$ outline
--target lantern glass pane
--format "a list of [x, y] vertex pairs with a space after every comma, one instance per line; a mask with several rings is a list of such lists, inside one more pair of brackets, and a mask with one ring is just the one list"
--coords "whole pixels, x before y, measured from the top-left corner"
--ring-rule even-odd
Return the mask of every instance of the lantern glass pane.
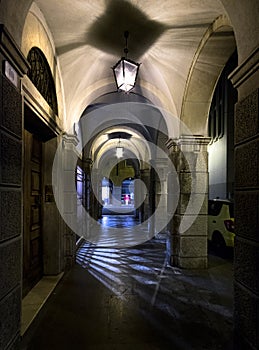
[[131, 90], [134, 87], [137, 73], [138, 67], [136, 64], [130, 62], [125, 60], [124, 63], [124, 90], [127, 91]]
[[114, 72], [118, 88], [119, 89], [127, 92], [131, 90], [134, 86], [136, 81], [139, 65], [125, 59], [121, 59], [114, 68]]
[[123, 61], [122, 60], [115, 66], [114, 71], [115, 75], [118, 88], [120, 89], [120, 88], [124, 83], [123, 65]]
[[117, 148], [116, 146], [116, 154], [117, 158], [121, 158], [123, 155], [123, 147], [118, 146]]

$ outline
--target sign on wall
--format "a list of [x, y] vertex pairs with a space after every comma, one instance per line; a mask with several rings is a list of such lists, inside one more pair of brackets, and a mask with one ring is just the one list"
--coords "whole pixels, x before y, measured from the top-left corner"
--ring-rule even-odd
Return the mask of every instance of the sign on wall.
[[8, 61], [4, 61], [4, 73], [5, 75], [14, 86], [18, 88], [19, 86], [19, 78], [17, 73], [13, 67], [12, 67]]

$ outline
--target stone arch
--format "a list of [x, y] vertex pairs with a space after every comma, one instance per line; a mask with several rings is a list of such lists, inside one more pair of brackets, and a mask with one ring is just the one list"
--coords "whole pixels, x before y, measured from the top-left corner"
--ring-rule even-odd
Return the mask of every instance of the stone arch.
[[[108, 154], [110, 158], [113, 157], [115, 153], [116, 146], [118, 145], [118, 137], [124, 150], [123, 153], [123, 159], [130, 158], [132, 157], [138, 159], [138, 163], [141, 159], [142, 162], [149, 160], [151, 152], [148, 144], [145, 137], [141, 131], [137, 131], [130, 127], [123, 128], [123, 132], [117, 131], [117, 127], [105, 129], [97, 136], [91, 146], [92, 150], [94, 147], [94, 151], [89, 152], [92, 154], [92, 159], [94, 162], [94, 167], [100, 167], [102, 162], [103, 157]], [[101, 140], [103, 136], [103, 133], [110, 135], [106, 140]], [[122, 134], [128, 134], [128, 137], [126, 137]], [[99, 144], [96, 148], [96, 141]]]
[[208, 29], [202, 39], [194, 57], [187, 81], [181, 110], [181, 119], [183, 123], [185, 123], [193, 135], [200, 135], [207, 136], [207, 123], [209, 110], [215, 87], [222, 71], [227, 61], [236, 48], [235, 36], [231, 24], [226, 16], [219, 16]]
[[[133, 93], [127, 94], [120, 94], [116, 92], [113, 92], [104, 94], [87, 106], [76, 127], [79, 140], [85, 144], [85, 135], [87, 135], [87, 141], [91, 141], [84, 147], [85, 153], [88, 157], [93, 157], [90, 153], [92, 143], [97, 136], [104, 131], [117, 125], [126, 126], [140, 134], [148, 141], [162, 144], [161, 138], [167, 138], [169, 133], [168, 126], [168, 119], [166, 114], [161, 110], [152, 104], [144, 96]], [[114, 124], [113, 120], [117, 120]]]
[[[28, 57], [32, 49], [37, 48], [37, 52], [44, 56], [45, 65], [48, 66], [48, 73], [52, 78], [56, 93], [58, 117], [57, 121], [62, 129], [65, 124], [65, 108], [62, 77], [59, 65], [59, 60], [56, 54], [55, 46], [52, 35], [44, 18], [41, 12], [34, 2], [29, 9], [27, 14], [23, 28], [21, 42], [21, 50], [26, 58]], [[26, 90], [29, 90], [31, 94], [35, 94], [31, 89], [31, 85], [26, 75], [23, 79], [23, 84]]]

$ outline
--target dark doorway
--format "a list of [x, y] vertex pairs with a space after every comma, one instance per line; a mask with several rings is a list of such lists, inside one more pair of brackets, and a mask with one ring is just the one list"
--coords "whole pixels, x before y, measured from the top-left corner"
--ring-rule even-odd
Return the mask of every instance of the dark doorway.
[[42, 212], [41, 208], [42, 188], [42, 142], [37, 137], [26, 130], [24, 130], [24, 214], [23, 247], [23, 296], [25, 296], [29, 291], [41, 278], [43, 274], [43, 258], [42, 235]]

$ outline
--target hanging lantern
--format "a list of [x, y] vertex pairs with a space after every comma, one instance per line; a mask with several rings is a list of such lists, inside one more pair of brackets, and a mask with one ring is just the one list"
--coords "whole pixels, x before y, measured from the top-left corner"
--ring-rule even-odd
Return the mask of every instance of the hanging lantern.
[[140, 64], [133, 61], [127, 58], [128, 49], [127, 46], [127, 40], [129, 33], [127, 30], [124, 34], [126, 41], [126, 46], [124, 50], [126, 57], [122, 57], [112, 69], [113, 69], [115, 79], [118, 90], [121, 90], [125, 92], [128, 92], [134, 88], [136, 81]]
[[119, 141], [117, 146], [116, 147], [116, 154], [117, 158], [121, 158], [123, 157], [123, 153], [124, 149], [121, 145], [121, 142], [119, 137]]

